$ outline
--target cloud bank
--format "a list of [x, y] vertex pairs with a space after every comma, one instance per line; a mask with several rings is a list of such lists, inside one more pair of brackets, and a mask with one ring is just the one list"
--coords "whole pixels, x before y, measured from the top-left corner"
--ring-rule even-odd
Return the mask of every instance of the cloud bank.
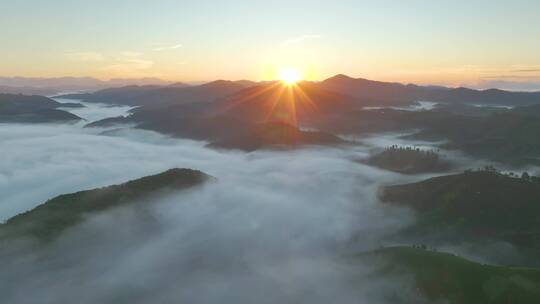
[[0, 298], [2, 302], [79, 303], [167, 303], [176, 302], [199, 303], [266, 303], [287, 302], [310, 303], [380, 303], [410, 282], [406, 277], [389, 280], [366, 279], [373, 267], [363, 264], [346, 264], [338, 256], [378, 247], [386, 236], [414, 219], [406, 210], [390, 209], [378, 203], [376, 196], [378, 184], [396, 180], [396, 175], [357, 163], [352, 160], [367, 153], [365, 146], [348, 149], [312, 148], [289, 152], [219, 152], [205, 148], [202, 142], [173, 139], [151, 132], [127, 129], [110, 130], [103, 136], [100, 129], [86, 129], [70, 125], [1, 125], [0, 144], [4, 160], [0, 166], [0, 191], [4, 195], [0, 207], [0, 218], [4, 220], [59, 194], [118, 183], [177, 167], [198, 169], [217, 177], [218, 181], [187, 192], [173, 193], [156, 199], [153, 205], [118, 209], [88, 218], [84, 223], [62, 235], [56, 242], [40, 250], [30, 250], [25, 246], [0, 247]]

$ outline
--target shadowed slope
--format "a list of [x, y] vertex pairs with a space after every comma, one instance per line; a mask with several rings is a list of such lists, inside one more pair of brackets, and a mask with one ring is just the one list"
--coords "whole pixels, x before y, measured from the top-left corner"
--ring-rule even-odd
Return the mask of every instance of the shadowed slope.
[[[312, 120], [316, 120], [328, 117], [335, 113], [339, 113], [346, 110], [352, 102], [349, 98], [323, 90], [310, 83], [304, 83], [293, 86], [287, 86], [276, 82], [246, 89], [227, 99], [222, 99], [214, 101], [167, 105], [144, 106], [134, 110], [131, 116], [123, 118], [114, 118], [96, 122], [87, 126], [91, 127], [108, 126], [116, 124], [131, 123], [138, 127], [176, 136], [212, 142], [214, 147], [240, 149], [249, 151], [271, 145], [283, 145], [296, 146], [306, 144], [333, 144], [343, 142], [338, 138], [328, 133], [299, 131], [298, 124]], [[210, 85], [222, 85], [216, 82]]]
[[290, 85], [283, 84], [282, 82], [274, 82], [268, 84], [252, 87], [241, 91], [220, 103], [221, 110], [228, 115], [253, 122], [264, 122], [283, 121], [293, 125], [298, 125], [314, 120], [318, 120], [331, 115], [341, 113], [348, 110], [353, 107], [360, 107], [359, 103], [351, 97], [327, 90], [315, 83], [307, 82], [301, 82]]
[[252, 151], [264, 148], [277, 148], [282, 147], [289, 148], [293, 148], [305, 145], [332, 145], [346, 143], [338, 137], [327, 133], [316, 131], [302, 131], [295, 127], [285, 123], [275, 122], [256, 125], [254, 129], [243, 135], [237, 136], [227, 139], [211, 143], [209, 147], [217, 148], [236, 149], [248, 151]]

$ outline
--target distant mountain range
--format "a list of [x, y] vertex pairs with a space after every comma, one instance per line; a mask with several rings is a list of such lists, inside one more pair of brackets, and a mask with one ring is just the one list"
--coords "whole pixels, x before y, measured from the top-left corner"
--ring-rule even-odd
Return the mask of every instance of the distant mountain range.
[[172, 85], [166, 86], [147, 85], [145, 86], [128, 86], [117, 88], [110, 88], [97, 91], [92, 93], [60, 95], [59, 98], [78, 99], [89, 102], [111, 103], [125, 105], [144, 105], [155, 106], [160, 105], [197, 102], [206, 101], [210, 101], [233, 94], [241, 90], [257, 84], [255, 82], [243, 81], [231, 81], [220, 80], [196, 86], [190, 86], [176, 83]]
[[57, 94], [61, 91], [51, 88], [43, 88], [23, 86], [12, 86], [0, 85], [0, 93], [7, 94], [15, 94], [36, 95], [49, 96]]
[[540, 103], [540, 92], [513, 92], [496, 89], [481, 90], [477, 90], [465, 88], [451, 88], [436, 86], [421, 86], [410, 84], [406, 85], [398, 83], [379, 82], [360, 78], [352, 78], [345, 75], [336, 75], [320, 83], [324, 88], [359, 98], [362, 98], [374, 101], [378, 104], [400, 104], [423, 100], [428, 101], [450, 103], [488, 104], [505, 105], [527, 105]]
[[[340, 74], [319, 82], [313, 82], [322, 88], [355, 98], [363, 99], [365, 103], [380, 104], [401, 104], [421, 100], [426, 100], [438, 102], [451, 102], [489, 104], [504, 104], [523, 105], [540, 103], [540, 92], [513, 92], [496, 89], [480, 90], [465, 88], [451, 88], [439, 86], [421, 86], [417, 85], [375, 81], [361, 78], [354, 78]], [[108, 88], [116, 88], [128, 86], [155, 86], [171, 88], [184, 88], [191, 85], [179, 82], [170, 82], [155, 78], [101, 80], [89, 77], [32, 78], [20, 77], [0, 77], [0, 93], [51, 95], [67, 92], [85, 91], [90, 92]], [[245, 88], [257, 84], [263, 84], [266, 82], [254, 82], [247, 80], [241, 80], [232, 82]], [[228, 81], [215, 81], [219, 83]], [[175, 94], [170, 92], [165, 94]], [[197, 87], [201, 85], [193, 85]]]
[[[70, 77], [48, 78], [14, 77], [0, 77], [0, 93], [22, 94], [33, 95], [44, 95], [48, 96], [58, 94], [64, 92], [93, 91], [106, 88], [127, 86], [130, 85], [155, 85], [164, 86], [174, 84], [171, 82], [162, 80], [157, 78], [121, 79], [101, 80], [89, 77]], [[175, 83], [176, 86], [185, 85], [180, 83]]]
[[[101, 126], [123, 123], [175, 136], [207, 141], [229, 148], [232, 143], [238, 143], [237, 148], [245, 149], [264, 145], [256, 144], [266, 132], [253, 133], [249, 131], [260, 129], [261, 124], [280, 122], [296, 127], [314, 128], [326, 134], [363, 134], [371, 132], [414, 130], [423, 130], [417, 137], [424, 139], [449, 140], [448, 147], [489, 159], [520, 164], [536, 162], [533, 157], [540, 149], [540, 145], [535, 136], [521, 136], [540, 129], [537, 117], [523, 109], [528, 107], [519, 107], [513, 110], [494, 107], [502, 104], [515, 106], [540, 104], [540, 93], [520, 93], [495, 90], [481, 91], [383, 83], [339, 75], [321, 82], [301, 82], [291, 87], [278, 82], [263, 83], [224, 81], [217, 81], [197, 86], [179, 87], [134, 86], [108, 89], [81, 95], [65, 95], [60, 97], [81, 99], [85, 101], [138, 106], [129, 117], [110, 118], [102, 122], [94, 122], [89, 126]], [[430, 98], [442, 104], [431, 111], [409, 111], [393, 109], [365, 110], [366, 106], [412, 105], [420, 98]], [[244, 141], [249, 138], [253, 139], [249, 145]], [[492, 107], [477, 107], [486, 104]], [[256, 140], [253, 134], [259, 134]]]
[[[363, 105], [384, 106], [410, 104], [417, 101], [430, 101], [444, 103], [450, 103], [488, 105], [506, 105], [517, 106], [540, 104], [540, 92], [512, 92], [495, 89], [483, 90], [476, 90], [465, 88], [450, 88], [438, 86], [421, 86], [415, 85], [374, 81], [360, 78], [352, 78], [345, 75], [337, 75], [320, 82], [300, 82], [299, 86], [312, 92], [316, 91], [334, 94], [333, 99], [339, 98], [355, 100]], [[271, 88], [276, 82], [229, 81], [219, 80], [214, 82], [193, 86], [189, 86], [182, 83], [177, 83], [165, 85], [158, 83], [153, 83], [142, 85], [134, 85], [99, 91], [82, 95], [69, 95], [63, 97], [80, 98], [86, 101], [113, 102], [123, 104], [140, 105], [166, 101], [179, 101], [190, 102], [229, 97], [235, 99], [232, 95], [240, 93], [240, 89], [250, 89], [235, 98], [263, 98], [275, 95], [278, 88]], [[256, 86], [267, 86], [271, 89], [260, 92], [254, 92]], [[123, 81], [117, 81], [110, 84], [119, 84]]]
[[[300, 82], [291, 87], [278, 82], [224, 81], [220, 80], [200, 85], [188, 86], [178, 83], [165, 86], [158, 85], [128, 86], [99, 90], [93, 93], [62, 95], [57, 97], [76, 99], [91, 102], [137, 106], [128, 117], [107, 118], [103, 121], [92, 122], [89, 126], [110, 126], [116, 124], [126, 124], [175, 136], [207, 141], [218, 146], [251, 150], [260, 147], [266, 147], [270, 142], [278, 143], [261, 125], [274, 130], [277, 122], [296, 128], [293, 134], [311, 137], [303, 141], [293, 140], [293, 142], [331, 144], [339, 141], [322, 140], [326, 135], [339, 134], [359, 135], [374, 132], [414, 130], [422, 130], [414, 137], [422, 139], [447, 141], [446, 148], [459, 150], [482, 158], [520, 165], [540, 163], [536, 156], [540, 150], [540, 142], [535, 135], [540, 129], [538, 118], [540, 99], [540, 92], [510, 92], [492, 89], [483, 91], [461, 88], [427, 87], [380, 82], [338, 75], [321, 82]], [[432, 111], [407, 111], [402, 108], [413, 105], [420, 100], [433, 101], [439, 103]], [[47, 121], [27, 113], [19, 113], [18, 119], [29, 122]], [[304, 126], [322, 132], [317, 135], [300, 131]], [[516, 107], [515, 109], [497, 108], [502, 105]], [[367, 106], [378, 106], [379, 110], [369, 110]], [[10, 117], [3, 116], [3, 121], [10, 121]], [[400, 106], [393, 109], [387, 106]]]

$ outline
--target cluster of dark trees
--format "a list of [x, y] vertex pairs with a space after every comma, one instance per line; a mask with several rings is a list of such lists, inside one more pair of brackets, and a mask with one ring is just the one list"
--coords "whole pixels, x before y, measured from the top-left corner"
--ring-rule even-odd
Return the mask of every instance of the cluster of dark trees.
[[372, 156], [367, 163], [392, 171], [407, 174], [411, 174], [429, 172], [440, 172], [445, 171], [450, 168], [450, 163], [440, 157], [437, 151], [433, 150], [423, 150], [419, 148], [407, 147], [402, 147], [395, 145], [388, 147], [382, 152]]
[[429, 247], [428, 245], [424, 244], [414, 244], [410, 247], [417, 249], [419, 249], [429, 251], [437, 252], [437, 249], [434, 247]]
[[417, 147], [416, 148], [408, 146], [404, 147], [396, 145], [391, 146], [386, 148], [383, 153], [392, 154], [396, 154], [401, 157], [407, 157], [407, 156], [416, 158], [420, 157], [426, 160], [437, 161], [440, 159], [439, 150], [433, 150], [435, 149], [427, 150], [423, 150]]
[[512, 178], [519, 178], [522, 180], [536, 183], [540, 183], [540, 176], [538, 176], [532, 175], [527, 172], [526, 171], [520, 174], [519, 173], [511, 172], [503, 172], [491, 165], [488, 165], [481, 168], [475, 169], [469, 169], [464, 171], [465, 174], [470, 174], [474, 172], [482, 172], [491, 173], [495, 174]]

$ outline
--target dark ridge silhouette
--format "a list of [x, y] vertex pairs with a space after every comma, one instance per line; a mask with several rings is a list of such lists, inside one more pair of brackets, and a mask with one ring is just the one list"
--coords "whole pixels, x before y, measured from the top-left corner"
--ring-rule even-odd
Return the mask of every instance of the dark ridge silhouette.
[[5, 114], [0, 114], [0, 122], [5, 123], [67, 123], [76, 122], [82, 120], [82, 118], [68, 112], [60, 110], [52, 109], [44, 109], [38, 111], [14, 114], [13, 113]]
[[[465, 88], [450, 88], [434, 86], [420, 86], [416, 85], [374, 81], [360, 78], [356, 79], [343, 75], [337, 75], [318, 83], [311, 83], [311, 86], [316, 87], [320, 90], [332, 91], [337, 94], [347, 95], [365, 105], [377, 106], [410, 104], [417, 101], [422, 100], [446, 103], [484, 104], [489, 105], [525, 105], [540, 104], [540, 92], [512, 92], [495, 89], [483, 90], [476, 90]], [[234, 81], [219, 80], [205, 84], [196, 86], [189, 86], [179, 83], [163, 87], [149, 85], [140, 87], [136, 86], [99, 91], [94, 93], [62, 95], [66, 98], [82, 99], [89, 102], [101, 102], [134, 105], [155, 104], [173, 102], [188, 102], [207, 101], [226, 97], [246, 88], [265, 84], [246, 80]]]
[[224, 98], [256, 83], [245, 81], [231, 81], [219, 80], [197, 86], [173, 85], [165, 87], [153, 86], [130, 86], [118, 88], [105, 89], [92, 93], [60, 95], [59, 98], [78, 99], [88, 102], [95, 102], [111, 104], [139, 106], [143, 105], [152, 106], [166, 106], [170, 104], [187, 103], [208, 101], [212, 101], [219, 98]]
[[0, 93], [3, 94], [14, 94], [35, 95], [48, 96], [55, 95], [61, 93], [59, 90], [51, 88], [43, 88], [28, 86], [18, 86], [0, 85]]
[[[12, 92], [14, 93], [48, 95], [58, 94], [64, 92], [71, 92], [92, 91], [115, 87], [121, 87], [133, 85], [154, 85], [163, 86], [171, 84], [171, 82], [155, 78], [132, 78], [128, 79], [122, 78], [115, 78], [108, 80], [101, 80], [90, 77], [64, 77], [50, 78], [28, 77], [0, 77], [0, 87], [5, 86], [15, 88], [19, 90], [30, 88], [30, 91]], [[33, 93], [32, 90], [38, 90]]]
[[6, 94], [0, 94], [0, 122], [9, 123], [43, 123], [66, 122], [73, 122], [81, 120], [82, 118], [65, 111], [57, 109], [63, 107], [81, 107], [82, 105], [73, 103], [67, 104], [63, 104], [42, 96], [33, 96]]
[[[164, 88], [158, 90], [140, 97], [139, 99], [142, 100], [146, 99], [145, 105], [155, 105], [183, 103], [204, 102], [209, 102], [229, 96], [245, 88], [256, 84], [252, 82], [240, 81], [234, 81], [219, 80], [196, 86], [192, 86], [178, 89]], [[154, 94], [156, 96], [150, 96]]]
[[33, 95], [7, 94], [0, 94], [0, 107], [4, 110], [10, 110], [17, 111], [39, 109], [53, 109], [61, 106], [62, 104], [55, 101], [49, 98], [41, 96]]
[[130, 121], [124, 116], [118, 116], [116, 117], [111, 117], [89, 123], [84, 126], [85, 128], [89, 128], [102, 127], [102, 128], [111, 127], [124, 124], [130, 124]]
[[414, 85], [405, 85], [398, 83], [394, 83], [374, 81], [360, 78], [355, 79], [345, 75], [340, 74], [325, 80], [320, 83], [324, 88], [359, 98], [371, 100], [370, 105], [384, 105], [405, 104], [414, 102], [420, 100], [432, 100], [428, 99], [423, 99], [420, 97], [427, 95], [432, 91], [445, 91], [449, 89], [445, 88], [422, 87]]
[[465, 88], [450, 88], [431, 86], [406, 85], [398, 83], [394, 83], [374, 81], [360, 78], [356, 79], [340, 74], [325, 80], [320, 83], [324, 88], [359, 98], [371, 99], [377, 101], [379, 105], [405, 104], [421, 100], [449, 103], [461, 103], [495, 105], [523, 105], [540, 104], [540, 92], [512, 92], [495, 89], [483, 90], [476, 90]]
[[87, 102], [93, 102], [111, 104], [126, 105], [136, 105], [137, 103], [135, 100], [137, 97], [146, 92], [151, 92], [161, 87], [155, 86], [124, 86], [126, 87], [114, 88], [110, 88], [97, 91], [93, 93], [86, 93], [68, 94], [64, 95], [56, 96], [58, 98], [62, 98], [80, 100]]
[[191, 85], [181, 82], [177, 82], [170, 84], [166, 87], [179, 88], [183, 88], [188, 87]]

